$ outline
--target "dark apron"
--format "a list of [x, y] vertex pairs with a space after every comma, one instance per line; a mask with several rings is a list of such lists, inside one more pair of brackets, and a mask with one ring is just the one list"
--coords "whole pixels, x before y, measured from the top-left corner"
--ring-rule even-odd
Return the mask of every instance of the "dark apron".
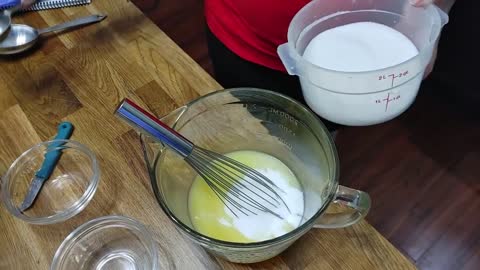
[[432, 73], [426, 80], [424, 84], [427, 88], [432, 88], [434, 94], [442, 95], [447, 98], [453, 103], [458, 103], [459, 107], [467, 109], [475, 109], [480, 107], [480, 12], [480, 1], [474, 0], [457, 0], [449, 13], [450, 17], [450, 21], [443, 29], [438, 48], [438, 56]]

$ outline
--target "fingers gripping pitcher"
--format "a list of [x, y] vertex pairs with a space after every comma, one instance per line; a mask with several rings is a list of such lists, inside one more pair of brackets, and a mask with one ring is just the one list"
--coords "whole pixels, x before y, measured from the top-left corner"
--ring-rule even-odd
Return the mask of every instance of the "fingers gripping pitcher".
[[434, 5], [422, 8], [414, 7], [406, 0], [340, 0], [338, 1], [313, 1], [300, 10], [291, 21], [288, 32], [288, 42], [279, 46], [278, 53], [289, 74], [299, 76], [303, 94], [308, 105], [323, 118], [344, 125], [358, 126], [378, 124], [392, 119], [402, 113], [413, 103], [424, 75], [424, 71], [430, 60], [442, 27], [448, 22], [448, 15]]

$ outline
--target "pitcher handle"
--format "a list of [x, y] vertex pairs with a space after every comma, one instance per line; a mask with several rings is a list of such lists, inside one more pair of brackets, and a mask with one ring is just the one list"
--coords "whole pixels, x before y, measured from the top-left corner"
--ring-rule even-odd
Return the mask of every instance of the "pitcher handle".
[[353, 189], [343, 186], [339, 185], [333, 203], [347, 206], [354, 211], [347, 211], [339, 213], [325, 213], [318, 219], [316, 223], [313, 227], [318, 228], [341, 228], [349, 226], [354, 224], [358, 222], [366, 216], [371, 206], [371, 200], [369, 195], [365, 192]]

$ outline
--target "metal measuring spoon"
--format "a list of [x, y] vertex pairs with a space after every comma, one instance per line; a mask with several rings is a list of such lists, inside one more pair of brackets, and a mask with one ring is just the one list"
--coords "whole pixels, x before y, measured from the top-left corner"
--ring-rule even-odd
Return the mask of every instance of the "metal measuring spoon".
[[[0, 0], [0, 9], [4, 10], [0, 10], [0, 39], [4, 38], [4, 35], [10, 27], [11, 25], [11, 18], [12, 14], [21, 9], [21, 2], [17, 0]], [[7, 9], [2, 9], [5, 8]]]
[[92, 15], [54, 26], [38, 30], [31, 27], [27, 25], [16, 24], [12, 24], [6, 36], [3, 40], [0, 40], [0, 54], [5, 55], [14, 54], [22, 52], [30, 48], [35, 44], [39, 37], [41, 35], [55, 31], [59, 31], [68, 29], [83, 25], [99, 22], [104, 19], [107, 15]]

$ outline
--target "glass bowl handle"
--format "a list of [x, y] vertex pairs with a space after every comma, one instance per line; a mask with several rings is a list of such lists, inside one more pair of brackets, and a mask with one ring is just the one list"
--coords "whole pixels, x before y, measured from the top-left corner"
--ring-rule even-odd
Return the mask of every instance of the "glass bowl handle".
[[369, 195], [365, 192], [353, 189], [343, 186], [339, 185], [333, 203], [342, 205], [346, 206], [350, 209], [337, 213], [325, 213], [319, 218], [314, 226], [316, 228], [341, 228], [345, 227], [350, 226], [358, 222], [366, 216], [371, 206], [371, 200]]

